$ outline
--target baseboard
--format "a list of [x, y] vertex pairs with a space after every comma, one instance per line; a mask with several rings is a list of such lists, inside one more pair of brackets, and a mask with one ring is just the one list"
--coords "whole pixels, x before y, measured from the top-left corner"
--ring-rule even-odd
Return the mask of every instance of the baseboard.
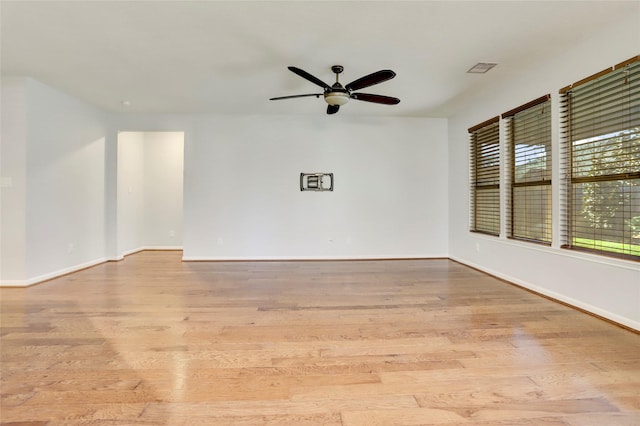
[[106, 258], [100, 258], [95, 260], [73, 266], [25, 280], [0, 280], [0, 287], [26, 287], [37, 284], [66, 275], [104, 263], [109, 260]]
[[[179, 251], [183, 250], [183, 246], [145, 246], [129, 250], [115, 257], [107, 257], [88, 262], [25, 280], [0, 280], [0, 287], [26, 287], [47, 281], [103, 263], [110, 261], [121, 261], [127, 256], [144, 251]], [[283, 257], [256, 257], [252, 258], [244, 257], [183, 257], [182, 260], [187, 262], [192, 261], [244, 261], [248, 262], [253, 261], [338, 261], [361, 260], [410, 260], [443, 258], [447, 258], [447, 255], [425, 255], [423, 256], [384, 256], [376, 257], [368, 256], [356, 257], [352, 256], [346, 257], [327, 257], [323, 256], [311, 257], [293, 257], [289, 256]]]
[[110, 261], [118, 261], [123, 260], [125, 256], [137, 253], [142, 251], [161, 250], [173, 251], [182, 250], [182, 246], [145, 246], [132, 250], [130, 250], [116, 257], [108, 257], [97, 259], [96, 260], [73, 266], [25, 280], [0, 280], [0, 287], [27, 287], [47, 281], [85, 269]]
[[148, 251], [181, 251], [183, 250], [183, 246], [145, 246], [141, 248], [141, 250]]
[[636, 332], [640, 332], [640, 322], [635, 321], [589, 304], [538, 286], [485, 267], [454, 256], [449, 256], [450, 259], [488, 274], [508, 282], [512, 284], [560, 303], [564, 304], [613, 323], [632, 330]]
[[144, 250], [144, 247], [140, 247], [138, 248], [126, 251], [118, 255], [118, 260], [122, 260], [123, 259], [127, 256], [140, 252]]
[[130, 255], [138, 253], [144, 251], [179, 251], [183, 250], [183, 246], [141, 246], [141, 247], [123, 252], [114, 259], [109, 259], [119, 261]]
[[27, 287], [28, 285], [25, 280], [0, 280], [0, 287]]
[[223, 257], [183, 256], [182, 260], [185, 262], [237, 262], [282, 261], [280, 262], [295, 261], [374, 261], [397, 260], [410, 260], [433, 259], [448, 259], [448, 255], [444, 254], [442, 255], [419, 255], [397, 256], [307, 256], [266, 256], [244, 257], [225, 256]]

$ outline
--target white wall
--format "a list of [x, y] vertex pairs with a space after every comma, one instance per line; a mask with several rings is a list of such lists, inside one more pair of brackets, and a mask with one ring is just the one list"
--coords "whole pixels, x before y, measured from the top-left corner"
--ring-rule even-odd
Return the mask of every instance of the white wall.
[[[192, 137], [186, 136], [185, 163], [185, 204], [184, 259], [263, 259], [425, 257], [447, 256], [447, 135], [446, 120], [417, 118], [361, 118], [319, 115], [311, 117], [292, 116], [204, 117], [196, 120]], [[335, 188], [333, 192], [300, 192], [299, 177], [301, 172], [334, 172]]]
[[[6, 91], [3, 78], [3, 108], [3, 133], [3, 152], [8, 145], [24, 153], [24, 177], [20, 177], [22, 165], [18, 162], [5, 170], [17, 177], [11, 190], [24, 188], [24, 234], [14, 233], [6, 237], [3, 230], [3, 244], [15, 244], [15, 248], [6, 248], [13, 258], [6, 263], [3, 255], [3, 271], [24, 263], [23, 271], [6, 277], [3, 272], [3, 284], [26, 284], [105, 260], [105, 145], [109, 119], [101, 111], [50, 87], [31, 79], [23, 79], [19, 90], [23, 92], [17, 100], [12, 90]], [[17, 212], [21, 208], [19, 200], [16, 204]], [[8, 123], [4, 122], [7, 113], [10, 119]]]
[[26, 277], [26, 175], [27, 107], [26, 78], [2, 78], [0, 161], [1, 172], [0, 191], [0, 233], [1, 237], [0, 254], [0, 279], [4, 283], [19, 283]]
[[105, 260], [105, 145], [108, 128], [106, 116], [101, 111], [63, 93], [34, 80], [30, 80], [27, 125], [27, 226], [27, 278], [46, 276], [52, 272]]
[[[559, 133], [558, 110], [558, 89], [638, 54], [640, 50], [640, 30], [633, 15], [627, 22], [618, 22], [608, 28], [597, 38], [586, 40], [574, 49], [544, 63], [532, 64], [529, 72], [506, 75], [497, 83], [486, 87], [467, 103], [465, 108], [449, 121], [449, 164], [450, 257], [532, 289], [585, 309], [636, 329], [640, 329], [640, 265], [636, 262], [620, 260], [559, 249], [559, 190], [558, 151]], [[554, 221], [553, 230], [554, 242], [551, 248], [509, 240], [504, 237], [496, 238], [469, 233], [469, 180], [468, 176], [469, 156], [467, 128], [548, 93], [552, 94], [553, 166]]]
[[183, 174], [183, 132], [118, 132], [118, 189], [117, 193], [118, 213], [118, 249], [119, 257], [146, 248], [182, 248]]
[[[447, 123], [445, 119], [330, 116], [284, 116], [124, 115], [117, 117], [116, 127], [130, 131], [184, 131], [184, 217], [183, 242], [185, 259], [272, 259], [325, 258], [446, 257], [448, 253], [447, 229], [448, 213], [447, 156]], [[330, 193], [300, 193], [298, 176], [302, 172], [331, 172], [335, 174], [335, 191]]]
[[183, 211], [184, 137], [183, 132], [144, 132], [144, 183], [145, 187], [144, 212], [143, 245], [147, 247], [168, 248], [178, 248], [182, 247]]
[[122, 256], [136, 251], [144, 246], [143, 238], [144, 218], [144, 193], [145, 185], [144, 172], [145, 168], [144, 153], [144, 132], [119, 132], [117, 143], [118, 147], [117, 152], [117, 235], [118, 253]]

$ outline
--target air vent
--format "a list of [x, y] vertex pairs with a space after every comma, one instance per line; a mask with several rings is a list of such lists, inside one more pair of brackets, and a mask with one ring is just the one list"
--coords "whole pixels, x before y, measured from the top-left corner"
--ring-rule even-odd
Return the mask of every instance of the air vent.
[[467, 72], [468, 73], [484, 74], [497, 65], [497, 63], [477, 63], [477, 64], [470, 68]]

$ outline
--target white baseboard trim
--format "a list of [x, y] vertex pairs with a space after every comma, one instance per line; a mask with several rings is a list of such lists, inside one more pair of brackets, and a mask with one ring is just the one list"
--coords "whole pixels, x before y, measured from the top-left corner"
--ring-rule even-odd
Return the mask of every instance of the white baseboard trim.
[[431, 259], [449, 259], [448, 254], [436, 255], [431, 254], [427, 255], [408, 255], [404, 256], [400, 255], [380, 256], [257, 256], [253, 257], [231, 256], [212, 257], [206, 256], [183, 256], [182, 260], [186, 262], [194, 261], [199, 261], [204, 262], [208, 261], [215, 262], [222, 262], [226, 261], [233, 262], [238, 262], [242, 261], [246, 262], [257, 261], [347, 261], [351, 260], [355, 261], [378, 260], [408, 260]]
[[124, 257], [140, 252], [144, 250], [143, 246], [138, 248], [126, 251], [118, 255], [118, 260], [120, 260], [124, 259]]
[[95, 260], [73, 266], [25, 280], [0, 280], [0, 287], [26, 287], [46, 281], [94, 266], [104, 263], [109, 259], [106, 258], [100, 258]]
[[640, 322], [624, 317], [589, 304], [564, 295], [507, 275], [499, 272], [454, 256], [450, 256], [450, 259], [504, 280], [531, 291], [537, 293], [579, 309], [593, 314], [624, 326], [640, 332]]
[[119, 254], [117, 258], [113, 259], [118, 261], [122, 260], [127, 256], [144, 251], [155, 251], [153, 250], [162, 251], [179, 251], [183, 250], [183, 246], [142, 246], [135, 249], [129, 250]]
[[183, 246], [145, 246], [141, 248], [142, 251], [146, 250], [151, 251], [155, 250], [162, 251], [181, 251], [183, 250]]
[[26, 281], [22, 280], [0, 280], [0, 287], [25, 287], [27, 286]]
[[110, 257], [101, 258], [81, 264], [76, 265], [56, 271], [25, 280], [0, 280], [0, 287], [26, 287], [63, 276], [75, 272], [109, 261], [118, 261], [123, 260], [125, 256], [148, 250], [182, 250], [183, 246], [145, 246], [132, 250], [128, 251], [114, 258]]
[[[278, 256], [274, 257], [270, 256], [254, 257], [250, 258], [246, 257], [189, 257], [183, 256], [182, 261], [244, 261], [248, 262], [253, 261], [324, 261], [367, 260], [412, 260], [425, 259], [448, 258], [447, 254], [439, 255], [431, 255], [388, 256], [346, 256], [338, 257], [316, 256], [296, 257]], [[25, 280], [0, 280], [0, 287], [27, 287], [33, 285], [88, 268], [109, 261], [121, 261], [127, 256], [143, 251], [164, 250], [178, 251], [183, 250], [183, 246], [144, 246], [131, 250], [127, 251], [115, 257], [102, 258], [49, 273]]]

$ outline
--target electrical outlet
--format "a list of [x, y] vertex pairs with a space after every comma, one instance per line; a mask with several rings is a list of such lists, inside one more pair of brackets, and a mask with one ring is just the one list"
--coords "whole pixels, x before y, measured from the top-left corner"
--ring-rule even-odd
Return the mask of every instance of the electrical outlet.
[[174, 230], [170, 230], [169, 233], [169, 237], [175, 237], [175, 232]]
[[223, 238], [221, 237], [220, 236], [217, 240], [217, 244], [219, 245], [223, 245]]
[[69, 243], [67, 246], [67, 253], [69, 254], [73, 253], [73, 252], [75, 248], [73, 243]]

